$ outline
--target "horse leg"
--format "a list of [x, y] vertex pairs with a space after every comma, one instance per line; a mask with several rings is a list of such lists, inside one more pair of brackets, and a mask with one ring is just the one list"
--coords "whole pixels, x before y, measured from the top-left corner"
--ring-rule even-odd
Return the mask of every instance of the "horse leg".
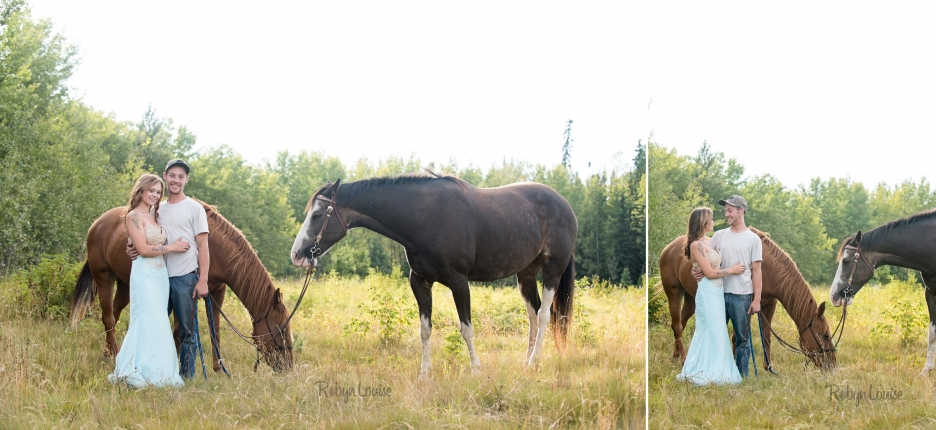
[[116, 281], [117, 287], [115, 297], [114, 295], [113, 308], [114, 320], [118, 321], [123, 310], [129, 304], [130, 298], [130, 286], [117, 277]]
[[114, 290], [114, 282], [116, 277], [111, 271], [97, 270], [92, 269], [92, 276], [98, 289], [98, 293], [101, 309], [101, 317], [105, 332], [105, 342], [104, 354], [106, 358], [114, 359], [119, 351], [119, 346], [116, 340], [115, 331], [116, 319], [113, 312]]
[[[684, 292], [684, 301], [680, 316], [681, 326], [684, 330], [687, 325], [690, 318], [694, 315], [696, 308], [695, 300], [694, 296]], [[681, 359], [681, 363], [684, 363], [686, 356], [686, 351], [683, 346]], [[680, 339], [681, 342], [681, 336]]]
[[542, 299], [542, 303], [537, 313], [537, 332], [533, 350], [528, 361], [528, 366], [533, 367], [537, 365], [543, 342], [544, 337], [547, 330], [550, 319], [551, 308], [559, 281], [559, 276], [547, 276], [544, 270], [544, 285]]
[[928, 327], [928, 348], [926, 361], [922, 373], [925, 377], [935, 367], [934, 360], [936, 360], [936, 293], [934, 293], [932, 288], [936, 287], [936, 278], [928, 275], [923, 275], [923, 280], [925, 288], [925, 297], [930, 318], [930, 323]]
[[431, 318], [432, 310], [432, 283], [421, 278], [411, 270], [409, 278], [410, 284], [417, 302], [420, 316], [420, 333], [422, 348], [422, 359], [419, 379], [424, 380], [428, 375], [431, 369], [430, 352], [430, 339], [432, 328]]
[[[761, 311], [761, 315], [768, 327], [770, 325], [776, 309], [777, 303], [777, 299], [772, 299], [766, 302], [762, 302]], [[771, 334], [770, 330], [764, 330], [764, 325], [759, 324], [759, 328], [763, 336], [763, 348], [766, 352], [767, 356], [771, 358]], [[768, 364], [765, 359], [764, 368], [768, 370]]]
[[675, 290], [665, 289], [671, 318], [671, 326], [674, 337], [674, 350], [672, 356], [673, 359], [680, 359], [681, 362], [684, 361], [686, 353], [682, 340], [683, 327], [680, 316], [683, 298], [683, 296], [690, 297], [682, 290]]
[[217, 373], [221, 372], [220, 355], [219, 357], [220, 347], [220, 311], [224, 300], [226, 289], [225, 285], [221, 283], [220, 288], [209, 289], [211, 290], [211, 298], [213, 302], [212, 311], [213, 335], [217, 342], [217, 351], [211, 347], [213, 359], [212, 364], [214, 372]]
[[529, 330], [528, 345], [528, 349], [525, 358], [529, 359], [532, 353], [536, 337], [537, 317], [537, 313], [541, 306], [541, 303], [536, 281], [536, 277], [539, 267], [535, 267], [531, 265], [517, 274], [518, 286], [525, 303], [530, 326]]
[[481, 364], [476, 352], [473, 340], [473, 328], [471, 320], [470, 295], [469, 285], [467, 279], [459, 276], [455, 279], [449, 281], [448, 285], [451, 290], [460, 322], [460, 332], [467, 346], [469, 357], [471, 370], [473, 374], [479, 374]]

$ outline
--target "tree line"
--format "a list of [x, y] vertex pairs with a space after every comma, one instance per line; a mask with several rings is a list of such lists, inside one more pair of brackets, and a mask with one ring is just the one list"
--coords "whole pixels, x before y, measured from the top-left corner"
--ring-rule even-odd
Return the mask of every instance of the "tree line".
[[[617, 284], [635, 285], [644, 272], [646, 147], [638, 142], [633, 158], [625, 162], [623, 151], [617, 167], [583, 178], [561, 162], [552, 167], [508, 159], [485, 170], [473, 165], [459, 166], [454, 159], [445, 164], [427, 163], [413, 155], [374, 161], [362, 158], [348, 167], [335, 157], [315, 151], [281, 152], [259, 164], [251, 164], [229, 146], [198, 149], [196, 132], [160, 116], [151, 106], [137, 122], [120, 121], [88, 106], [71, 95], [65, 83], [77, 65], [76, 48], [61, 37], [47, 20], [33, 20], [25, 0], [0, 1], [0, 250], [0, 274], [8, 274], [35, 264], [48, 255], [64, 255], [76, 261], [84, 257], [85, 235], [92, 222], [109, 208], [125, 205], [134, 180], [144, 172], [160, 173], [171, 158], [185, 158], [193, 169], [185, 193], [213, 205], [245, 234], [269, 272], [278, 277], [298, 274], [286, 257], [302, 221], [307, 200], [318, 186], [340, 178], [345, 182], [376, 176], [398, 175], [428, 168], [437, 173], [455, 175], [478, 187], [494, 187], [520, 181], [537, 181], [553, 187], [569, 201], [578, 216], [579, 232], [576, 254], [577, 275], [599, 277]], [[405, 274], [409, 269], [401, 246], [368, 230], [356, 229], [320, 260], [324, 269], [341, 275], [364, 276], [371, 270], [389, 274], [397, 267]]]
[[[743, 166], [734, 159], [727, 159], [723, 153], [715, 151], [704, 141], [696, 155], [680, 155], [674, 150], [650, 142], [648, 220], [650, 274], [659, 274], [658, 260], [663, 248], [675, 238], [685, 233], [689, 213], [697, 206], [713, 207], [715, 214], [716, 230], [728, 227], [717, 201], [733, 194], [744, 196], [751, 208], [745, 216], [746, 224], [768, 233], [793, 258], [808, 284], [829, 286], [837, 268], [836, 260], [838, 249], [843, 240], [859, 231], [866, 231], [892, 220], [936, 207], [936, 193], [924, 177], [918, 182], [909, 180], [893, 185], [882, 183], [869, 187], [848, 178], [830, 178], [824, 181], [817, 177], [794, 188], [785, 187], [779, 180], [768, 174], [745, 177]], [[886, 266], [876, 270], [876, 282], [885, 283], [894, 278], [905, 280], [913, 275], [905, 269]]]

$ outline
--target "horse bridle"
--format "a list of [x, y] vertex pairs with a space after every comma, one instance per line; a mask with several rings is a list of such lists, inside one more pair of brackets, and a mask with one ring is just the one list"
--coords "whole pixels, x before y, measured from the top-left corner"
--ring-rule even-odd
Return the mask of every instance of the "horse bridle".
[[874, 268], [865, 258], [861, 250], [861, 244], [860, 242], [855, 246], [849, 245], [845, 245], [844, 249], [849, 250], [855, 250], [855, 263], [852, 268], [849, 277], [847, 281], [846, 288], [843, 292], [845, 296], [849, 295], [853, 293], [852, 284], [854, 275], [858, 266], [857, 261], [860, 258], [867, 266], [871, 272], [873, 277], [874, 272]]
[[303, 256], [307, 257], [311, 266], [314, 259], [320, 256], [325, 252], [320, 248], [320, 243], [324, 232], [327, 227], [332, 214], [334, 214], [340, 225], [344, 234], [347, 234], [347, 228], [336, 209], [337, 207], [337, 189], [334, 189], [331, 200], [321, 195], [317, 195], [314, 199], [324, 201], [328, 203], [326, 210], [326, 217], [313, 245], [303, 253]]

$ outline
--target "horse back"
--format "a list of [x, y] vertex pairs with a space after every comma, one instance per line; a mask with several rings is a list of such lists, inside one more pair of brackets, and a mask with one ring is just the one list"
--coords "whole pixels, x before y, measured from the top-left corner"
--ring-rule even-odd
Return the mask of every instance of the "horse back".
[[[565, 268], [573, 253], [577, 234], [577, 221], [571, 206], [559, 193], [546, 185], [535, 183], [519, 183], [495, 188], [485, 189], [470, 187], [465, 190], [466, 210], [453, 213], [455, 218], [460, 218], [459, 225], [467, 227], [466, 238], [471, 245], [467, 250], [473, 263], [471, 271], [473, 277], [498, 279], [520, 271], [538, 258], [543, 266], [553, 270], [553, 266]], [[557, 264], [551, 264], [554, 258]]]

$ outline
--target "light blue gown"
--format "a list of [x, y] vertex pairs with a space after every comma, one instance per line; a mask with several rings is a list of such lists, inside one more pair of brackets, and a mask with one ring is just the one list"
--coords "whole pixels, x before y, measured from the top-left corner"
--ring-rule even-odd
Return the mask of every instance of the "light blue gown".
[[[179, 363], [172, 332], [167, 314], [169, 294], [169, 280], [164, 257], [160, 256], [148, 258], [140, 256], [133, 261], [130, 279], [130, 318], [129, 327], [116, 359], [115, 371], [108, 378], [112, 383], [122, 382], [137, 388], [148, 386], [183, 386], [184, 382], [179, 373]], [[166, 233], [161, 227], [148, 225], [144, 229], [149, 245], [166, 244]]]
[[[681, 373], [677, 376], [677, 380], [691, 382], [696, 385], [719, 384], [737, 384], [743, 381], [734, 359], [726, 326], [726, 315], [722, 279], [713, 279], [704, 278], [698, 282], [698, 288], [695, 296], [696, 310], [696, 326]], [[721, 268], [721, 255], [711, 249], [708, 256], [713, 268]]]

